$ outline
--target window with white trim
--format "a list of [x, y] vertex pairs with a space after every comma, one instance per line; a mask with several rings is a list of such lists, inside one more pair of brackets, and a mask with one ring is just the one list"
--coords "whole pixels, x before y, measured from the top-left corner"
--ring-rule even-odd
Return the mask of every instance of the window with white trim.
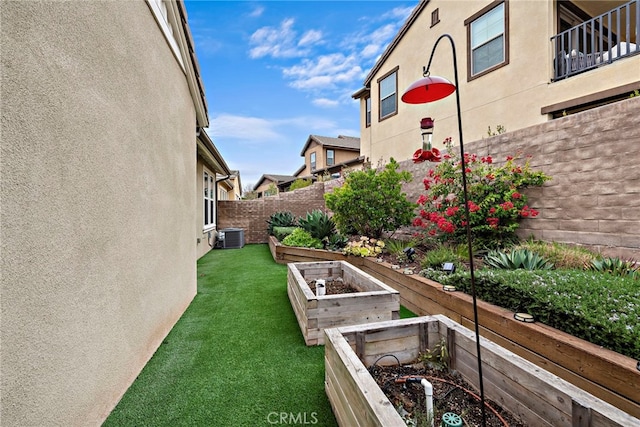
[[370, 97], [366, 97], [365, 101], [366, 111], [365, 123], [366, 127], [369, 127], [371, 124], [371, 99]]
[[327, 166], [331, 166], [335, 164], [335, 154], [334, 150], [330, 149], [327, 149], [326, 152], [326, 164]]
[[397, 113], [397, 69], [379, 80], [379, 93], [380, 99], [379, 112], [379, 119], [381, 120]]
[[470, 76], [475, 76], [507, 62], [507, 49], [508, 35], [506, 29], [506, 10], [504, 1], [480, 16], [468, 22], [469, 27], [468, 34], [469, 40], [470, 68]]
[[205, 171], [204, 174], [204, 180], [203, 184], [204, 194], [204, 229], [215, 227], [215, 176]]

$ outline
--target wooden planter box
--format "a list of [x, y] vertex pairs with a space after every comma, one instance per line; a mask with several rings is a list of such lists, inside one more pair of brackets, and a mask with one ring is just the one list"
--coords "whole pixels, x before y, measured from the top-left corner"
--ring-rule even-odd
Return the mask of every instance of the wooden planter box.
[[[442, 338], [446, 339], [450, 357], [450, 367], [459, 371], [467, 381], [478, 388], [478, 381], [475, 333], [442, 315], [437, 315], [370, 324], [325, 329], [325, 389], [339, 424], [347, 427], [368, 426], [402, 427], [407, 426], [366, 369], [383, 355], [394, 354], [402, 364], [414, 361], [420, 351], [433, 348]], [[640, 420], [591, 395], [490, 341], [481, 338], [482, 369], [485, 397], [498, 403], [522, 419], [526, 425], [535, 426], [571, 427], [608, 426], [640, 426]], [[394, 358], [384, 358], [377, 363], [395, 363]]]
[[[307, 345], [320, 345], [324, 343], [324, 337], [323, 330], [328, 327], [344, 326], [395, 319], [399, 319], [400, 301], [399, 292], [391, 288], [372, 276], [343, 261], [327, 261], [325, 262], [294, 263], [288, 264], [287, 292], [291, 303]], [[317, 296], [307, 284], [307, 280], [324, 279], [335, 279], [339, 277], [360, 291], [359, 292], [344, 294]]]

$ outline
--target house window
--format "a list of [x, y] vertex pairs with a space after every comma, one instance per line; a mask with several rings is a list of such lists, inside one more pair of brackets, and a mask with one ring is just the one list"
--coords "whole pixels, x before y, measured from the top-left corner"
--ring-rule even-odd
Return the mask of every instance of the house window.
[[469, 51], [468, 64], [468, 75], [469, 79], [474, 78], [507, 64], [508, 60], [508, 11], [504, 1], [496, 5], [495, 2], [465, 21], [467, 28]]
[[210, 228], [215, 226], [215, 183], [214, 176], [204, 171], [204, 181], [203, 185], [204, 191], [204, 228]]
[[380, 101], [379, 110], [379, 119], [382, 120], [397, 113], [397, 72], [398, 68], [397, 67], [389, 73], [378, 80], [379, 86]]
[[365, 99], [366, 111], [365, 115], [366, 113], [365, 121], [366, 127], [369, 127], [371, 124], [371, 99], [372, 98], [368, 97]]
[[316, 154], [317, 153], [313, 152], [311, 153], [310, 154], [310, 168], [312, 171], [316, 169]]
[[334, 150], [327, 150], [326, 153], [326, 164], [327, 166], [331, 166], [335, 164], [335, 155]]
[[439, 17], [439, 9], [437, 8], [431, 12], [431, 26], [432, 28], [434, 26], [440, 22]]
[[174, 30], [172, 24], [173, 12], [169, 10], [164, 0], [146, 0], [157, 22], [160, 27], [176, 58], [184, 71], [184, 65], [178, 44], [174, 35]]

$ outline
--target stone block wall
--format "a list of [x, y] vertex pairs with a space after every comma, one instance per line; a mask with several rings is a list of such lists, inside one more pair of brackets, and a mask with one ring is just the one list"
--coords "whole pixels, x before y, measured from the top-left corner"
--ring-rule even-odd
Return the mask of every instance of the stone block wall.
[[[476, 141], [465, 142], [465, 151], [483, 156], [490, 155], [497, 161], [503, 161], [509, 155], [532, 156], [531, 166], [540, 169], [553, 178], [542, 187], [526, 190], [531, 206], [541, 212], [537, 218], [523, 220], [519, 233], [523, 237], [534, 236], [539, 239], [590, 246], [606, 255], [640, 259], [640, 97], [635, 97], [523, 129]], [[265, 220], [276, 210], [289, 210], [298, 216], [317, 208], [325, 210], [323, 194], [343, 181], [336, 180], [272, 197], [251, 201], [227, 201], [219, 203], [219, 227], [244, 227], [247, 243], [262, 243], [267, 241]], [[424, 191], [422, 179], [434, 164], [426, 162], [417, 164], [408, 159], [400, 163], [402, 169], [410, 171], [415, 178], [403, 188], [409, 199], [415, 201]]]

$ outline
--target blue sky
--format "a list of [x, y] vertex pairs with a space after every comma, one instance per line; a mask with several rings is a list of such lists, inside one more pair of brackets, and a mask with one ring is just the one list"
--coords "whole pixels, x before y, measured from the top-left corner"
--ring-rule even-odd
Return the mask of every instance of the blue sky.
[[185, 3], [203, 81], [209, 110], [210, 127], [207, 131], [230, 168], [240, 170], [243, 188], [254, 185], [263, 174], [292, 174], [305, 162], [300, 153], [310, 134], [334, 137], [341, 135], [359, 136], [359, 105], [350, 96], [361, 88], [366, 75], [417, 4], [417, 0], [407, 1], [187, 1]]

